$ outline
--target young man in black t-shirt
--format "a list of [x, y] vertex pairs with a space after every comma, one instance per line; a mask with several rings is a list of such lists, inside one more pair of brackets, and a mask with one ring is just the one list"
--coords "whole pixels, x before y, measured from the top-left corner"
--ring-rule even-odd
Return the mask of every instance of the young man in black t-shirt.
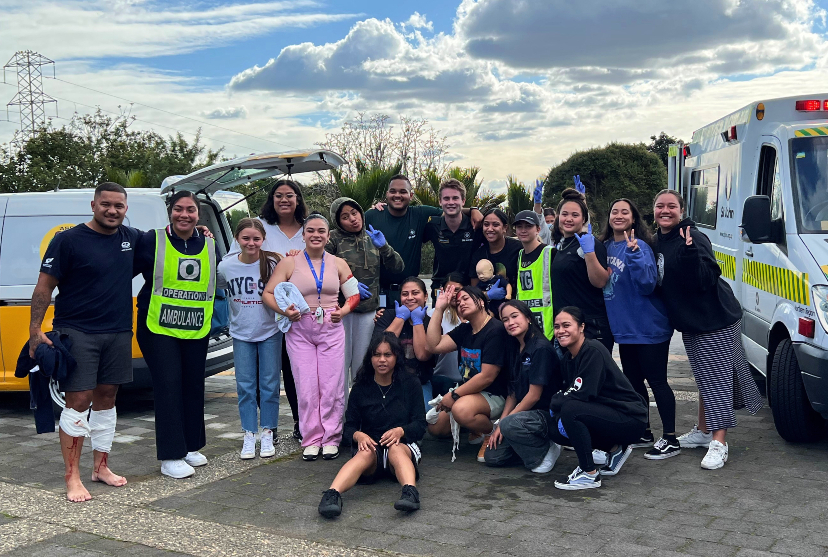
[[[67, 499], [78, 503], [92, 498], [79, 477], [79, 463], [85, 436], [91, 437], [94, 463], [91, 479], [113, 486], [125, 486], [126, 479], [113, 473], [108, 466], [108, 456], [114, 435], [116, 422], [115, 399], [119, 385], [132, 381], [132, 303], [133, 253], [140, 231], [122, 225], [127, 209], [127, 193], [119, 184], [103, 183], [97, 187], [91, 205], [93, 218], [88, 222], [57, 234], [45, 252], [38, 281], [32, 296], [29, 350], [33, 358], [39, 344], [53, 344], [40, 329], [54, 290], [57, 286], [53, 328], [69, 335], [72, 342], [71, 353], [78, 365], [61, 386], [66, 393], [66, 406], [61, 414], [59, 435], [66, 472]], [[91, 403], [92, 408], [88, 422], [86, 416]]]

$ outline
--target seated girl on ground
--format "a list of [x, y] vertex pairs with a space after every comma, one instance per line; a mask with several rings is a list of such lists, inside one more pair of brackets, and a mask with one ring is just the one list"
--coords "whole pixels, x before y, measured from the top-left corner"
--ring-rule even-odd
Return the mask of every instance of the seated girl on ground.
[[342, 510], [342, 494], [357, 483], [372, 483], [381, 477], [396, 478], [402, 486], [402, 496], [394, 503], [395, 510], [412, 511], [420, 508], [419, 494], [415, 486], [418, 475], [417, 468], [421, 455], [417, 442], [421, 440], [426, 430], [426, 424], [420, 383], [416, 376], [405, 371], [403, 351], [399, 339], [392, 333], [386, 332], [373, 338], [349, 396], [343, 438], [352, 440], [352, 458], [342, 467], [329, 488], [324, 493], [318, 508], [320, 514], [327, 518], [338, 516]]

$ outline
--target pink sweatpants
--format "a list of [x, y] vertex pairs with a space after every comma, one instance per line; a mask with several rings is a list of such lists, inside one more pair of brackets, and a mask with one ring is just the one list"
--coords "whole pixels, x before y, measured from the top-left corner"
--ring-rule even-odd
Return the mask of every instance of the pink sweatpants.
[[339, 445], [341, 441], [344, 413], [344, 386], [343, 367], [345, 334], [342, 323], [332, 323], [327, 309], [323, 324], [318, 324], [313, 314], [303, 314], [300, 320], [293, 323], [286, 335], [286, 345], [293, 371], [298, 400], [299, 426], [303, 437], [302, 447], [315, 446]]

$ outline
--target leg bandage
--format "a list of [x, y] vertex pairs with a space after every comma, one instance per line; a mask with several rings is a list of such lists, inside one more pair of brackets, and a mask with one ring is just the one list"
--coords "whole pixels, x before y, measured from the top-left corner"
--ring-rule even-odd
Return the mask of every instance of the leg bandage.
[[71, 408], [66, 407], [62, 410], [59, 422], [59, 427], [68, 435], [72, 437], [86, 437], [90, 435], [90, 427], [86, 416], [86, 412], [79, 412]]
[[91, 431], [91, 445], [94, 450], [105, 453], [109, 453], [111, 449], [116, 427], [116, 423], [117, 415], [115, 407], [111, 409], [99, 411], [92, 410], [90, 416], [89, 424]]

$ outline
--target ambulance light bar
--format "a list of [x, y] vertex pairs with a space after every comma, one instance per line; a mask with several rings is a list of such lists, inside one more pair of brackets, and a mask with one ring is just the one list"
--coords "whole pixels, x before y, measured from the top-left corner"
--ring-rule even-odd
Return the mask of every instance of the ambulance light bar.
[[801, 100], [796, 102], [795, 109], [798, 111], [815, 111], [828, 110], [828, 99], [823, 102], [819, 100]]

